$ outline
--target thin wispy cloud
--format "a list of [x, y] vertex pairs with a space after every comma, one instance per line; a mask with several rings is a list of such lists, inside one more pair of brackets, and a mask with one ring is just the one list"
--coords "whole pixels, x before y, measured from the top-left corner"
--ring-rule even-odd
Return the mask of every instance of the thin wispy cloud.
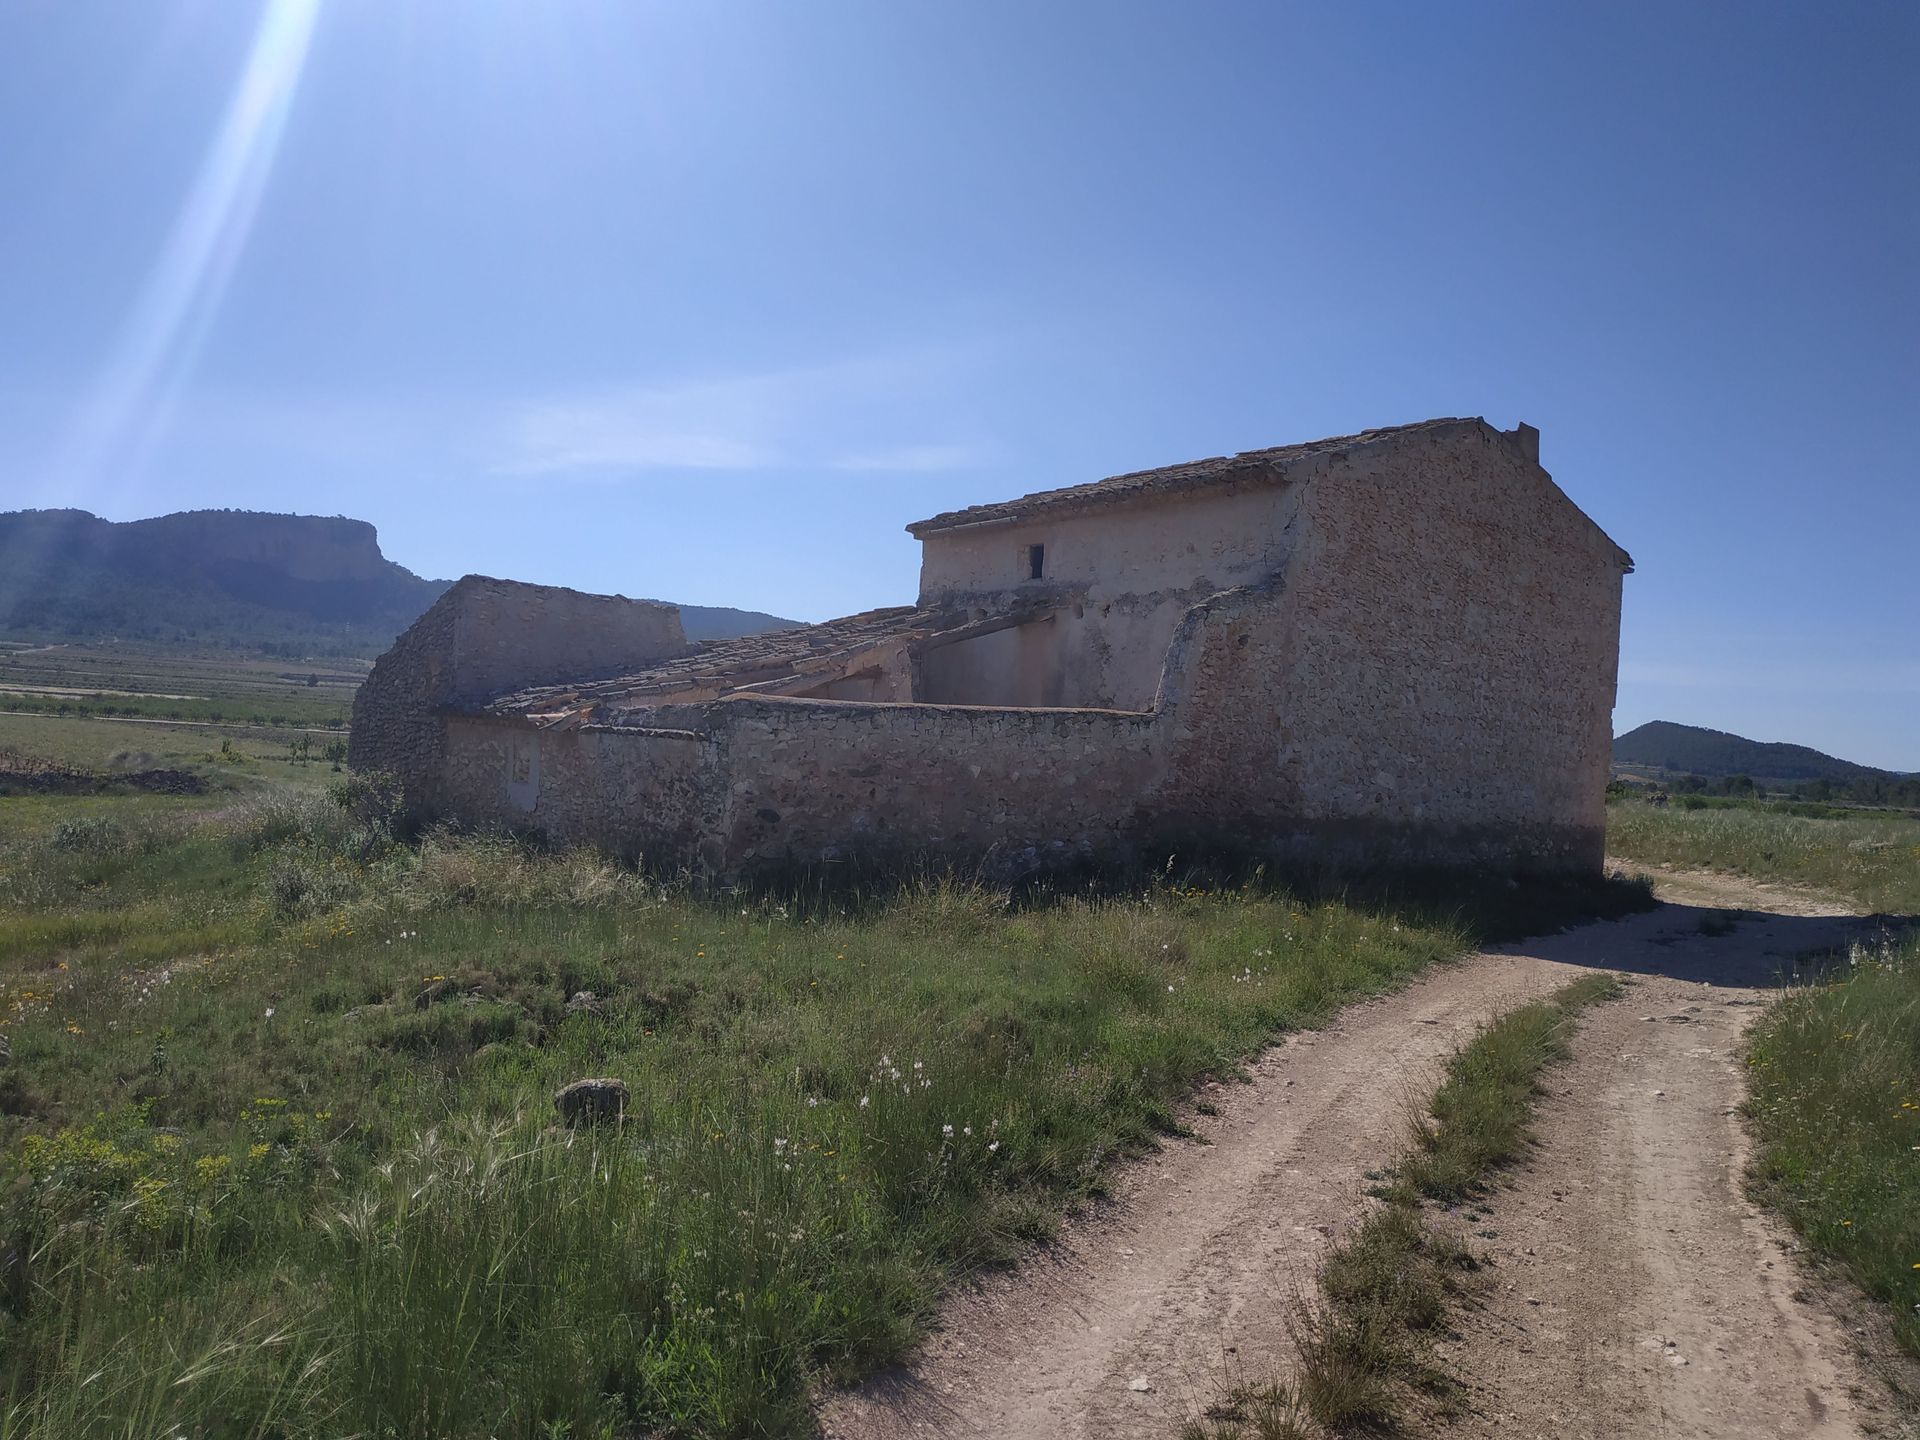
[[772, 468], [783, 463], [782, 453], [766, 444], [743, 438], [747, 427], [701, 428], [669, 392], [641, 392], [609, 396], [596, 401], [538, 405], [528, 409], [515, 423], [515, 452], [501, 468], [511, 472], [539, 474], [586, 471], [610, 472], [661, 469], [742, 470]]
[[612, 386], [528, 402], [510, 416], [497, 472], [506, 474], [614, 478], [652, 471], [816, 469], [876, 472], [933, 472], [979, 464], [978, 447], [939, 435], [944, 381], [957, 364], [953, 353], [931, 352], [913, 356], [868, 357], [823, 365], [682, 382]]
[[983, 463], [984, 457], [976, 447], [954, 444], [923, 444], [849, 453], [829, 461], [830, 468], [848, 471], [903, 472], [935, 472], [973, 468]]

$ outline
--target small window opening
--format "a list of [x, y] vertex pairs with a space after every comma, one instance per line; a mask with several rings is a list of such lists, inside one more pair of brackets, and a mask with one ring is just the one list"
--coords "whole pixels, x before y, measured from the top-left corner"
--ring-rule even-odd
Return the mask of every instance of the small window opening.
[[1041, 544], [1033, 544], [1028, 547], [1027, 557], [1028, 563], [1028, 578], [1034, 580], [1043, 579], [1045, 558], [1045, 546]]

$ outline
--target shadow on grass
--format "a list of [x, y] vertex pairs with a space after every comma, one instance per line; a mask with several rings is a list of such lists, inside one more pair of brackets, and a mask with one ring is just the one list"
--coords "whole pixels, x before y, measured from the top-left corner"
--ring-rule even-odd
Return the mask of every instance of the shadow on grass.
[[1437, 925], [1457, 931], [1469, 945], [1487, 945], [1652, 910], [1657, 903], [1647, 879], [1622, 875], [1525, 874], [1479, 868], [1409, 867], [1333, 872], [1320, 868], [1290, 868], [1259, 859], [1222, 855], [1185, 863], [1174, 857], [1159, 867], [1090, 867], [1009, 881], [992, 879], [987, 868], [847, 862], [825, 867], [793, 868], [726, 885], [682, 874], [667, 882], [690, 897], [736, 908], [742, 901], [783, 907], [793, 917], [851, 918], [883, 911], [907, 893], [943, 888], [1000, 895], [1009, 913], [1040, 911], [1062, 903], [1142, 901], [1239, 893], [1250, 898], [1336, 903], [1415, 925]]

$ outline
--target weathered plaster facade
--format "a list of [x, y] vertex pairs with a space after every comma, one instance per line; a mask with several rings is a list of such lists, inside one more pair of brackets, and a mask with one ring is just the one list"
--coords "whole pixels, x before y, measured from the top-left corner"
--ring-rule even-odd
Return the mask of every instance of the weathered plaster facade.
[[668, 608], [469, 577], [383, 656], [355, 708], [353, 763], [397, 772], [416, 813], [524, 828], [720, 874], [868, 856], [982, 862], [1001, 872], [1213, 848], [1340, 864], [1479, 864], [1552, 870], [1599, 867], [1624, 553], [1571, 503], [1537, 464], [1537, 432], [1446, 420], [1150, 471], [933, 518], [909, 528], [924, 544], [920, 602], [820, 625], [689, 648]]

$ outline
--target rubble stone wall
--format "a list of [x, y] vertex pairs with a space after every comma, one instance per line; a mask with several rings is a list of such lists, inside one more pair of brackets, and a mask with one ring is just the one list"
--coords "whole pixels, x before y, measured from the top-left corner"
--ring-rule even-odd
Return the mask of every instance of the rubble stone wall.
[[1152, 716], [1082, 710], [1017, 710], [754, 697], [664, 709], [659, 719], [698, 728], [637, 730], [540, 728], [522, 718], [452, 717], [448, 723], [448, 756], [433, 798], [437, 808], [477, 824], [536, 832], [561, 843], [590, 843], [664, 866], [730, 874], [768, 868], [921, 858], [982, 863], [998, 874], [1131, 857], [1138, 832], [1137, 800], [1153, 769]]
[[421, 819], [438, 812], [435, 796], [447, 758], [447, 727], [443, 712], [519, 688], [612, 673], [684, 653], [688, 648], [677, 609], [671, 606], [470, 575], [455, 584], [381, 656], [354, 698], [348, 757], [355, 769], [387, 771], [399, 779], [407, 806]]
[[[1004, 874], [1079, 863], [1150, 860], [1174, 850], [1229, 849], [1330, 865], [1428, 864], [1591, 870], [1600, 864], [1624, 555], [1539, 470], [1528, 439], [1465, 420], [1304, 458], [1263, 493], [1263, 537], [1229, 529], [1198, 572], [1170, 508], [1155, 502], [1127, 521], [1104, 514], [1113, 562], [1157, 526], [1182, 556], [1084, 580], [1077, 614], [985, 636], [1013, 655], [1001, 674], [1042, 695], [1110, 687], [1125, 668], [1075, 669], [1077, 651], [1047, 624], [1087, 624], [1133, 600], [1167, 638], [1127, 684], [1140, 709], [897, 702], [907, 660], [887, 650], [865, 680], [826, 681], [826, 696], [703, 698], [626, 711], [621, 729], [447, 713], [483, 685], [499, 689], [634, 664], [639, 648], [680, 644], [679, 629], [631, 602], [572, 596], [530, 607], [519, 589], [485, 581], [429, 612], [377, 666], [355, 709], [354, 764], [397, 753], [420, 808], [727, 876], [767, 867], [926, 857]], [[1247, 494], [1186, 500], [1177, 513], [1256, 523]], [[1012, 552], [1016, 526], [966, 541]], [[1137, 588], [1175, 579], [1214, 590]], [[1056, 518], [1046, 545], [1073, 529]]]
[[1162, 714], [1173, 722], [1166, 779], [1149, 802], [1171, 828], [1229, 836], [1277, 853], [1441, 864], [1517, 864], [1544, 869], [1596, 869], [1600, 866], [1624, 558], [1508, 437], [1472, 421], [1420, 437], [1323, 458], [1302, 485], [1302, 541], [1281, 583], [1225, 595], [1194, 612], [1173, 644]]
[[720, 849], [725, 869], [913, 856], [965, 861], [982, 860], [997, 870], [1125, 857], [1138, 837], [1138, 801], [1156, 766], [1153, 717], [1119, 712], [735, 699], [714, 706], [729, 788]]
[[447, 720], [448, 754], [433, 795], [435, 810], [476, 825], [539, 833], [561, 843], [594, 845], [619, 855], [672, 869], [693, 866], [716, 869], [720, 858], [711, 846], [725, 792], [714, 737], [690, 731], [586, 728], [544, 730], [523, 719], [455, 715]]

